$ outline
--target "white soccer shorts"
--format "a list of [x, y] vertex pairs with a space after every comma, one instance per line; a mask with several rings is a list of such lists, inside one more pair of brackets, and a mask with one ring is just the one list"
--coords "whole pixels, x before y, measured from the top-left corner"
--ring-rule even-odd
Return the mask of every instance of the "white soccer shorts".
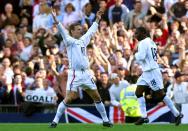
[[73, 70], [69, 69], [68, 72], [68, 78], [66, 90], [73, 91], [78, 91], [78, 88], [81, 87], [83, 89], [87, 89], [96, 90], [97, 88], [95, 83], [93, 79], [91, 74], [90, 74], [89, 70]]
[[164, 88], [163, 84], [163, 80], [162, 75], [160, 71], [160, 69], [153, 69], [155, 70], [147, 71], [143, 72], [143, 73], [139, 78], [137, 82], [137, 85], [145, 85], [150, 87], [153, 91], [158, 91], [156, 90], [162, 89]]

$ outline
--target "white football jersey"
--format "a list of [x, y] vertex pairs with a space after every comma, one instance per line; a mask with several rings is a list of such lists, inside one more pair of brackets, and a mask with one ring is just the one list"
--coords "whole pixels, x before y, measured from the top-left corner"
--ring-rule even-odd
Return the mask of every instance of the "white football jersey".
[[69, 61], [69, 68], [76, 70], [87, 69], [89, 68], [89, 62], [88, 57], [86, 52], [86, 48], [87, 46], [90, 42], [91, 37], [93, 36], [98, 29], [98, 23], [94, 22], [87, 32], [79, 39], [76, 39], [70, 36], [67, 31], [62, 25], [60, 22], [58, 25], [58, 29], [63, 39], [64, 43], [66, 47], [67, 52]]
[[138, 51], [135, 55], [136, 60], [141, 64], [142, 68], [143, 71], [147, 71], [152, 70], [158, 68], [159, 68], [159, 66], [157, 62], [157, 47], [155, 43], [151, 38], [148, 37], [143, 40], [139, 42], [138, 47]]

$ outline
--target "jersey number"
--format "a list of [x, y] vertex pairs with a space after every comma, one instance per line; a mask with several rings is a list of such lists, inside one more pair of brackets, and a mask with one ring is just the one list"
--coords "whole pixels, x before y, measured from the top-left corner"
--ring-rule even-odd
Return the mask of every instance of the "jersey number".
[[157, 61], [157, 49], [155, 48], [151, 48], [152, 54], [152, 58], [153, 56], [154, 61]]
[[81, 51], [83, 55], [86, 55], [85, 47], [81, 47]]

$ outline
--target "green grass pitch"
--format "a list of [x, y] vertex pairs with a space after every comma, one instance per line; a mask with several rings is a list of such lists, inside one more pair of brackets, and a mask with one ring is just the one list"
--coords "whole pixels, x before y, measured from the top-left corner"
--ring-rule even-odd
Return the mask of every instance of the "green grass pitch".
[[0, 131], [188, 131], [188, 124], [184, 125], [176, 126], [173, 124], [148, 124], [140, 126], [136, 126], [132, 124], [116, 124], [111, 128], [106, 128], [99, 124], [62, 124], [60, 123], [57, 127], [57, 128], [52, 129], [48, 127], [49, 125], [48, 123], [44, 124], [38, 124], [32, 123], [26, 124], [20, 123], [14, 124], [16, 123], [9, 123], [3, 124], [5, 123], [0, 123]]

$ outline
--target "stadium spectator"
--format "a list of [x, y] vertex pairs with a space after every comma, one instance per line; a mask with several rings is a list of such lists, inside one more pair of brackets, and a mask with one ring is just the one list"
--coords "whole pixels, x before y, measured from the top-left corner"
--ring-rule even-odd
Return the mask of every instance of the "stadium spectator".
[[7, 104], [8, 102], [8, 94], [7, 87], [5, 81], [4, 72], [4, 68], [1, 64], [0, 66], [0, 104]]
[[123, 80], [124, 81], [120, 80], [120, 79], [118, 75], [119, 74], [113, 73], [111, 74], [111, 78], [113, 82], [113, 83], [110, 88], [109, 90], [110, 94], [111, 104], [114, 106], [120, 107], [120, 109], [122, 105], [120, 103], [120, 93], [122, 89], [126, 88], [129, 84], [127, 81]]
[[4, 72], [3, 75], [5, 78], [5, 82], [7, 86], [8, 92], [10, 91], [12, 87], [11, 88], [12, 81], [14, 74], [13, 69], [12, 71], [10, 59], [6, 58], [4, 58], [2, 63], [4, 68]]
[[[63, 13], [61, 12], [60, 5], [55, 5], [53, 6], [54, 10], [55, 12], [56, 10], [57, 18], [60, 22], [63, 22]], [[49, 20], [49, 28], [51, 29], [53, 27], [54, 23], [53, 19], [51, 17]]]
[[24, 49], [22, 49], [22, 53], [21, 51], [20, 56], [21, 60], [26, 61], [28, 61], [31, 57], [32, 54], [31, 54], [33, 47], [32, 43], [32, 39], [28, 37], [24, 37], [23, 44], [24, 42]]
[[69, 3], [65, 6], [65, 12], [63, 16], [63, 19], [62, 24], [66, 27], [68, 27], [70, 24], [78, 22], [81, 18], [80, 17], [78, 13], [78, 12], [75, 11], [75, 6], [74, 8], [73, 4]]
[[39, 0], [39, 2], [38, 3], [34, 3], [33, 10], [33, 16], [32, 14], [33, 18], [38, 15], [39, 15], [40, 11], [40, 5], [45, 4], [47, 4], [47, 0]]
[[9, 100], [10, 104], [19, 105], [23, 103], [24, 101], [24, 97], [25, 93], [24, 95], [25, 90], [23, 86], [22, 85], [22, 78], [21, 74], [15, 74], [14, 76], [12, 88], [9, 94]]
[[41, 77], [38, 77], [34, 80], [36, 80], [36, 87], [35, 91], [38, 92], [45, 92], [45, 94], [52, 96], [53, 96], [53, 99], [57, 99], [56, 94], [53, 88], [48, 85], [48, 81], [47, 81]]
[[147, 13], [147, 15], [151, 15], [150, 20], [152, 22], [157, 22], [157, 23], [161, 21], [161, 19], [165, 12], [165, 7], [164, 9], [163, 1], [161, 0], [155, 0], [152, 2], [150, 2], [151, 5]]
[[187, 4], [186, 0], [185, 1], [183, 0], [184, 1], [179, 0], [177, 2], [176, 0], [176, 4], [175, 2], [168, 11], [169, 11], [169, 14], [172, 19], [172, 20], [176, 20], [180, 21], [183, 20], [184, 16], [186, 17], [187, 10], [187, 6], [186, 2]]
[[96, 82], [97, 88], [102, 100], [105, 105], [110, 105], [110, 95], [109, 90], [111, 85], [109, 81], [109, 78], [107, 77], [109, 77], [107, 73], [103, 72], [101, 72], [100, 75], [100, 80], [99, 78]]
[[33, 73], [34, 73], [32, 68], [28, 66], [27, 68], [26, 66], [23, 76], [24, 74], [24, 84], [27, 90], [28, 89], [29, 89], [34, 82], [35, 81], [33, 77]]
[[115, 0], [115, 4], [111, 6], [110, 6], [108, 14], [110, 24], [111, 28], [113, 24], [121, 21], [122, 17], [122, 16], [126, 16], [128, 14], [129, 10], [122, 2], [124, 1], [122, 0]]
[[7, 104], [8, 103], [7, 100], [8, 102], [8, 98], [7, 87], [4, 85], [6, 84], [2, 82], [5, 82], [2, 80], [0, 80], [0, 104]]
[[142, 2], [139, 0], [134, 0], [134, 9], [129, 12], [128, 14], [124, 14], [124, 16], [122, 16], [122, 21], [124, 22], [124, 26], [129, 29], [131, 29], [139, 26], [143, 23], [141, 23], [146, 14], [143, 12], [142, 11]]
[[172, 91], [173, 89], [173, 96], [176, 108], [181, 112], [182, 110], [182, 104], [187, 103], [188, 89], [188, 84], [185, 80], [184, 78], [184, 74], [182, 72], [178, 71], [176, 73], [175, 71], [174, 79], [175, 77], [175, 82], [170, 85], [169, 87]]
[[3, 13], [2, 15], [1, 13], [0, 22], [0, 28], [3, 28], [7, 25], [12, 25], [17, 26], [19, 24], [19, 20], [18, 15], [13, 13], [13, 8], [12, 4], [8, 3], [6, 4], [4, 9], [5, 9], [5, 14]]
[[126, 68], [122, 66], [119, 66], [117, 69], [117, 73], [121, 81], [125, 80], [125, 77], [127, 74], [128, 73]]
[[171, 69], [164, 69], [164, 71], [162, 71], [163, 81], [164, 87], [164, 91], [167, 92], [168, 92], [168, 89], [169, 85], [173, 84], [172, 83], [172, 78], [174, 74], [173, 73]]
[[33, 20], [31, 19], [33, 19], [32, 14], [33, 7], [32, 6], [33, 2], [32, 4], [32, 0], [20, 0], [20, 14], [19, 14], [22, 19], [23, 17], [27, 18], [29, 26], [30, 25], [31, 25]]
[[75, 10], [76, 13], [79, 14], [83, 11], [84, 7], [88, 2], [89, 4], [89, 0], [62, 0], [61, 3], [61, 12], [63, 12], [64, 14], [66, 6], [70, 3], [74, 6]]
[[98, 7], [96, 7], [96, 9], [97, 11], [100, 7], [101, 8], [104, 10], [104, 14], [102, 16], [102, 20], [106, 21], [109, 26], [109, 22], [108, 13], [109, 8], [107, 8], [107, 4], [106, 0], [100, 0], [98, 3]]
[[156, 43], [161, 46], [165, 46], [166, 45], [169, 33], [168, 29], [167, 20], [166, 16], [162, 16], [161, 24], [162, 28], [156, 28], [154, 34], [153, 33], [153, 38]]
[[33, 22], [33, 26], [32, 29], [33, 27], [33, 32], [35, 32], [40, 28], [49, 29], [49, 17], [50, 9], [47, 4], [40, 4], [39, 9], [39, 14], [34, 17]]
[[81, 23], [82, 25], [86, 24], [90, 27], [92, 24], [95, 18], [95, 14], [91, 12], [92, 10], [92, 5], [89, 3], [87, 3], [84, 7], [82, 16]]
[[123, 51], [123, 56], [127, 62], [127, 68], [125, 68], [129, 71], [130, 71], [131, 65], [133, 61], [134, 56], [132, 52], [131, 48], [125, 48]]
[[121, 50], [116, 50], [115, 54], [116, 53], [115, 57], [116, 55], [116, 60], [117, 66], [122, 66], [124, 68], [128, 67], [127, 66], [127, 61], [126, 61], [124, 57], [123, 59], [123, 55]]
[[133, 62], [129, 71], [129, 74], [125, 77], [125, 81], [126, 80], [130, 83], [136, 83], [139, 76], [141, 75], [142, 71], [141, 67], [138, 63], [134, 62]]
[[172, 6], [174, 4], [178, 1], [176, 0], [164, 0], [164, 5], [166, 14], [168, 14], [170, 9]]
[[12, 54], [11, 53], [11, 48], [7, 47], [4, 47], [3, 50], [3, 57], [5, 57], [11, 59]]

